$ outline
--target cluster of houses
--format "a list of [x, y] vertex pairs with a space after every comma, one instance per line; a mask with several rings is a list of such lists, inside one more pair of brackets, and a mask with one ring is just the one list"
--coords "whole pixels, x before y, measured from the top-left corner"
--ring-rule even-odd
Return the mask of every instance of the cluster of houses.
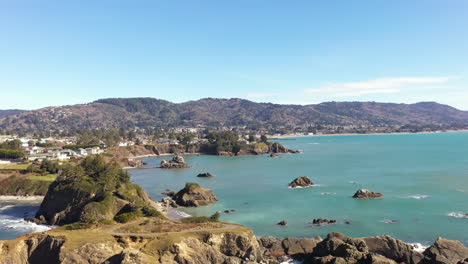
[[66, 149], [62, 149], [61, 147], [45, 148], [35, 146], [33, 147], [28, 147], [23, 151], [27, 155], [26, 159], [30, 161], [41, 161], [47, 159], [62, 160], [66, 160], [72, 158], [72, 157], [79, 158], [89, 155], [99, 154], [105, 152], [99, 147], [85, 148], [81, 148], [76, 150]]

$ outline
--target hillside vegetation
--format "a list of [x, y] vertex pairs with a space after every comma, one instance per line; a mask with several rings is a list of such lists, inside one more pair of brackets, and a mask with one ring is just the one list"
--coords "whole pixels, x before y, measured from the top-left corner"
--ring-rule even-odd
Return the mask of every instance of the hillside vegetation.
[[241, 99], [216, 99], [210, 98], [176, 104], [162, 100], [150, 98], [129, 98], [125, 99], [115, 98], [113, 99], [101, 99], [89, 104], [76, 105], [57, 107], [50, 107], [6, 117], [0, 118], [0, 129], [28, 132], [59, 130], [71, 131], [100, 128], [118, 128], [125, 129], [137, 127], [142, 128], [188, 126], [240, 126], [261, 127], [304, 126], [335, 125], [339, 126], [356, 125], [385, 126], [400, 125], [441, 125], [447, 127], [465, 127], [468, 123], [468, 112], [462, 111], [449, 106], [431, 102], [426, 102], [411, 104], [378, 103], [372, 102], [330, 102], [313, 105], [284, 105], [268, 103], [257, 103]]

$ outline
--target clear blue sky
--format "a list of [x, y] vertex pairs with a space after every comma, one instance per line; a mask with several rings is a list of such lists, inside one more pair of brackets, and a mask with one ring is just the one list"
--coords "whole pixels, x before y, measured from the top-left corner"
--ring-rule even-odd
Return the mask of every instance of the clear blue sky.
[[101, 98], [116, 97], [153, 97], [179, 102], [207, 97], [238, 97], [260, 102], [307, 104], [329, 101], [371, 101], [411, 103], [421, 101], [437, 101], [468, 111], [468, 0], [435, 0], [289, 1], [239, 0], [233, 1], [176, 1], [120, 1], [116, 0], [50, 1], [16, 0], [0, 2], [0, 81], [1, 109], [17, 108], [32, 109], [46, 106], [85, 103]]

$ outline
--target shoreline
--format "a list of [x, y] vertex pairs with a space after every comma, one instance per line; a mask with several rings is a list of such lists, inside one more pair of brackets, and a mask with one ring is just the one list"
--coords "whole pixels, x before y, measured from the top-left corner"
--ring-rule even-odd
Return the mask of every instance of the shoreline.
[[401, 135], [422, 134], [432, 134], [453, 133], [464, 133], [468, 132], [468, 129], [464, 129], [462, 130], [456, 130], [438, 131], [428, 132], [430, 131], [424, 132], [402, 132], [380, 133], [368, 133], [364, 134], [354, 133], [329, 134], [312, 135], [294, 134], [288, 134], [272, 137], [268, 139], [274, 140], [278, 140], [290, 138], [314, 137], [319, 137], [340, 136], [357, 136], [362, 135], [360, 136], [367, 135]]

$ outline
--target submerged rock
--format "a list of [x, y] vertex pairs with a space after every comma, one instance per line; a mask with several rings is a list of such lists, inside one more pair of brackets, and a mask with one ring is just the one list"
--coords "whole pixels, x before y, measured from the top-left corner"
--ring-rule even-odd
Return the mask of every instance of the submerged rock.
[[186, 168], [190, 168], [190, 167], [185, 161], [183, 157], [179, 155], [175, 155], [172, 160], [168, 161], [164, 160], [162, 160], [160, 164], [160, 168], [169, 169]]
[[276, 224], [282, 226], [286, 226], [289, 224], [284, 220], [281, 221]]
[[318, 219], [313, 219], [312, 224], [315, 225], [322, 226], [324, 225], [337, 224], [337, 220], [322, 219], [320, 218]]
[[373, 192], [369, 190], [365, 189], [360, 189], [351, 197], [358, 199], [364, 199], [375, 198], [379, 198], [383, 197], [383, 194], [381, 193]]
[[295, 179], [289, 184], [289, 187], [293, 188], [304, 187], [308, 187], [314, 185], [314, 184], [311, 179], [307, 176], [303, 176]]
[[177, 192], [173, 190], [169, 189], [166, 189], [165, 191], [160, 194], [166, 195], [170, 197], [173, 197]]
[[202, 188], [199, 184], [195, 183], [187, 183], [185, 187], [172, 197], [173, 199], [179, 206], [196, 207], [210, 204], [218, 201], [218, 200], [215, 194], [212, 190]]
[[208, 172], [206, 173], [201, 173], [196, 176], [198, 177], [207, 178], [214, 177], [214, 175]]

